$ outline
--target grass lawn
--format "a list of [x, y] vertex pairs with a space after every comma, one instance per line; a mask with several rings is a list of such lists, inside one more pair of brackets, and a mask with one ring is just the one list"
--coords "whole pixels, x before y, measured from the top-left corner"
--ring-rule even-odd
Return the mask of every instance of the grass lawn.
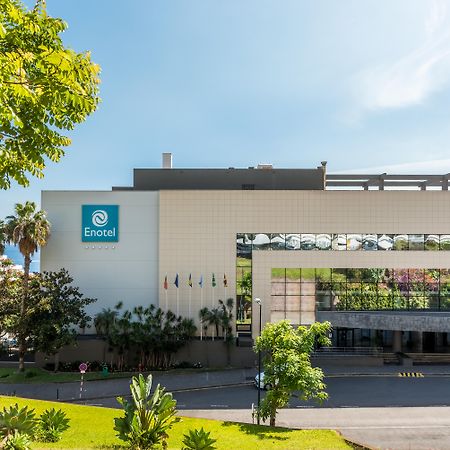
[[[349, 449], [353, 448], [340, 437], [336, 432], [329, 430], [296, 430], [281, 428], [275, 428], [246, 424], [201, 419], [183, 418], [181, 422], [177, 423], [169, 433], [168, 449], [180, 449], [183, 435], [190, 429], [203, 427], [206, 431], [211, 431], [211, 437], [217, 439], [216, 446], [218, 450], [239, 450], [262, 449], [266, 450], [335, 449]], [[20, 406], [27, 405], [35, 410], [37, 414], [48, 408], [54, 407], [63, 409], [70, 419], [70, 428], [64, 433], [61, 441], [57, 443], [43, 443], [35, 442], [32, 448], [41, 449], [54, 448], [67, 449], [71, 448], [84, 449], [104, 448], [102, 449], [125, 448], [124, 444], [116, 438], [113, 429], [113, 418], [123, 415], [120, 410], [24, 399], [20, 398], [0, 396], [0, 408], [16, 403]]]
[[[0, 383], [32, 383], [55, 382], [61, 382], [80, 381], [80, 372], [62, 372], [54, 373], [38, 368], [26, 368], [24, 372], [21, 373], [17, 372], [17, 368], [0, 368]], [[84, 374], [84, 379], [87, 381], [98, 380], [108, 378], [129, 378], [134, 374], [122, 372], [110, 373], [107, 377], [103, 376], [102, 372], [88, 372]]]

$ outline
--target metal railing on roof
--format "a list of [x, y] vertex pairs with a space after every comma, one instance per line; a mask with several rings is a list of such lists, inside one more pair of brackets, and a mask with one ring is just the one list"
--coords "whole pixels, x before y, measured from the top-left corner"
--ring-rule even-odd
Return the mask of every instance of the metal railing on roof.
[[449, 173], [441, 175], [390, 175], [384, 173], [380, 174], [326, 174], [326, 188], [360, 188], [366, 190], [373, 188], [380, 190], [387, 188], [415, 188], [426, 191], [428, 187], [439, 188], [442, 190], [448, 190], [450, 175]]

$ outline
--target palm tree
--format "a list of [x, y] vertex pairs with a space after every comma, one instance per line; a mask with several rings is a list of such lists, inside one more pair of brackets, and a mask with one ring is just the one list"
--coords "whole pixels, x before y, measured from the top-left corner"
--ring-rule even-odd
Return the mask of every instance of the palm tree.
[[[18, 246], [20, 251], [24, 258], [23, 293], [21, 301], [20, 316], [24, 318], [26, 312], [28, 293], [30, 266], [32, 255], [36, 252], [38, 248], [44, 246], [48, 241], [50, 234], [50, 224], [46, 217], [46, 213], [41, 210], [37, 210], [36, 203], [27, 201], [25, 204], [15, 204], [15, 214], [6, 218], [7, 241]], [[19, 372], [24, 371], [24, 357], [26, 350], [26, 336], [20, 331], [17, 336], [19, 349]]]
[[3, 220], [0, 220], [0, 255], [3, 255], [5, 248], [5, 244], [7, 240], [7, 233], [6, 226]]

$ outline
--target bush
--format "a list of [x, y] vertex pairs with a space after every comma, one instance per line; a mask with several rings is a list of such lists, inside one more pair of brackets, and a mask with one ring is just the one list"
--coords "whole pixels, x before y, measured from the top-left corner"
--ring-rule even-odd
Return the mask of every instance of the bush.
[[203, 427], [199, 430], [189, 430], [188, 434], [183, 434], [184, 438], [182, 442], [184, 445], [183, 450], [212, 450], [217, 448], [213, 445], [217, 440], [210, 438], [210, 432], [205, 432]]
[[38, 436], [40, 441], [47, 442], [55, 442], [59, 441], [63, 432], [69, 428], [69, 420], [66, 415], [66, 413], [61, 410], [56, 410], [54, 408], [45, 410], [39, 418], [39, 423], [38, 425], [39, 429]]
[[130, 447], [141, 450], [150, 449], [157, 445], [165, 444], [165, 440], [167, 437], [167, 431], [180, 419], [176, 417], [176, 402], [170, 393], [166, 393], [164, 388], [158, 384], [153, 394], [151, 394], [152, 380], [151, 374], [145, 379], [141, 373], [138, 377], [133, 377], [130, 387], [133, 402], [129, 402], [121, 397], [116, 398], [124, 410], [125, 416], [114, 419], [115, 425], [114, 429], [117, 433], [118, 438], [128, 443]]
[[6, 450], [29, 450], [31, 447], [31, 441], [28, 435], [23, 433], [18, 433], [20, 432], [16, 431], [7, 437], [3, 442], [2, 448]]
[[16, 404], [8, 408], [3, 408], [3, 410], [0, 414], [0, 433], [2, 437], [7, 439], [16, 434], [24, 434], [29, 436], [33, 436], [36, 428], [36, 422], [34, 410], [28, 410], [27, 406], [19, 408], [18, 404]]

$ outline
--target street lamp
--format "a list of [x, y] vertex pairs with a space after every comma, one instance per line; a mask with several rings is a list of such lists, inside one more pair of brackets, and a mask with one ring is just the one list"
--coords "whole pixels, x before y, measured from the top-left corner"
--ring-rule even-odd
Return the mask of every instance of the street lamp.
[[[257, 402], [258, 406], [257, 419], [257, 424], [260, 425], [260, 415], [261, 385], [261, 349], [259, 349], [258, 354], [258, 385], [257, 390], [258, 398]], [[262, 302], [260, 298], [256, 298], [254, 299], [255, 303], [259, 305], [259, 336], [261, 336], [262, 314]]]

